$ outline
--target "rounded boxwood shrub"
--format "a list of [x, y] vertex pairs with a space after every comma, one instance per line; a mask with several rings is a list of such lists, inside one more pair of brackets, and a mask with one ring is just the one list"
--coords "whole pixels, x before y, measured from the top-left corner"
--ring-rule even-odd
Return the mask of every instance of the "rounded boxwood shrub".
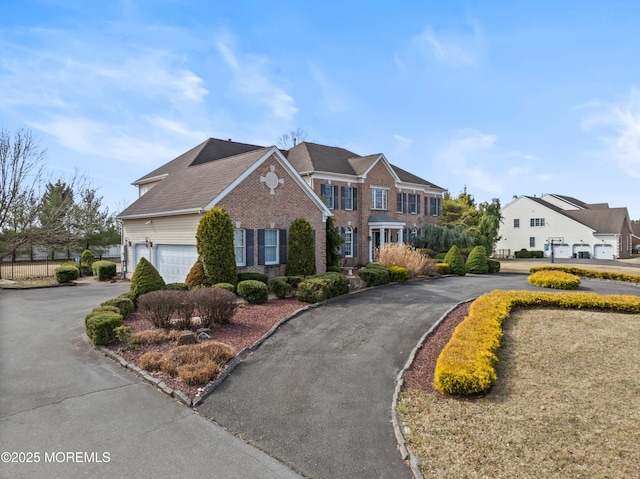
[[532, 273], [528, 278], [528, 282], [535, 286], [546, 288], [569, 290], [577, 289], [580, 284], [580, 280], [578, 276], [561, 271], [547, 270], [543, 270]]
[[471, 273], [480, 274], [485, 274], [489, 272], [489, 267], [484, 246], [475, 246], [471, 251], [467, 258], [466, 265], [467, 272]]
[[260, 281], [254, 280], [246, 280], [238, 283], [237, 289], [238, 295], [245, 299], [250, 304], [265, 304], [268, 300], [268, 289], [266, 284]]
[[523, 259], [527, 259], [532, 257], [531, 253], [525, 248], [523, 248], [520, 250], [515, 252], [514, 254], [516, 258]]
[[391, 282], [405, 282], [409, 280], [409, 274], [406, 268], [398, 266], [390, 266], [389, 269], [389, 276]]
[[98, 281], [107, 281], [112, 279], [116, 274], [116, 270], [117, 266], [114, 262], [103, 260], [98, 261], [94, 261], [92, 264], [92, 268], [93, 276], [97, 277]]
[[154, 291], [163, 290], [165, 287], [165, 282], [156, 269], [146, 258], [142, 257], [136, 267], [131, 279], [130, 292], [135, 299], [142, 295]]
[[282, 277], [277, 277], [272, 279], [270, 283], [270, 288], [271, 290], [277, 298], [282, 299], [293, 296], [293, 289], [291, 285]]
[[118, 296], [118, 297], [107, 300], [100, 305], [103, 306], [112, 306], [116, 307], [121, 315], [125, 318], [130, 314], [134, 312], [134, 305], [133, 301], [129, 298], [124, 296]]
[[81, 253], [80, 260], [80, 273], [84, 276], [90, 276], [93, 274], [93, 270], [92, 265], [96, 260], [95, 256], [91, 250], [87, 249]]
[[166, 284], [164, 289], [167, 290], [187, 291], [189, 289], [187, 284], [185, 283], [177, 282], [175, 283], [170, 283]]
[[216, 288], [223, 289], [235, 294], [236, 289], [234, 285], [229, 283], [218, 283], [214, 285], [213, 284], [212, 288]]
[[310, 303], [315, 303], [323, 301], [331, 297], [329, 286], [325, 280], [321, 278], [309, 278], [299, 283], [297, 293], [297, 299], [300, 301]]
[[370, 263], [366, 265], [366, 267], [361, 269], [357, 271], [357, 276], [364, 281], [367, 287], [371, 287], [386, 284], [390, 282], [389, 274], [389, 270], [385, 267], [379, 264], [375, 263]]
[[85, 318], [85, 329], [90, 342], [93, 344], [103, 346], [108, 344], [115, 336], [114, 329], [124, 325], [124, 320], [122, 315], [116, 312], [108, 310], [104, 310], [100, 308], [92, 312]]
[[451, 273], [457, 274], [461, 276], [465, 275], [467, 271], [466, 267], [465, 262], [459, 249], [457, 245], [453, 245], [446, 254], [443, 262], [449, 264]]
[[70, 282], [78, 279], [79, 275], [79, 269], [75, 266], [61, 266], [55, 269], [55, 277], [57, 282], [61, 284]]
[[204, 267], [201, 261], [197, 260], [191, 268], [187, 276], [185, 281], [187, 285], [189, 290], [195, 289], [195, 288], [208, 286], [208, 282], [205, 274]]

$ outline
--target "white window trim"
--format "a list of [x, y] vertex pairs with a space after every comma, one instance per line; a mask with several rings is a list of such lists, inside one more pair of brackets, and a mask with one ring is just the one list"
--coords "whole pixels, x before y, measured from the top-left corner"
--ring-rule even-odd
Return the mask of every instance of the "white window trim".
[[[275, 265], [279, 264], [279, 229], [265, 229], [265, 236], [264, 253], [265, 265]], [[275, 245], [267, 245], [267, 232], [271, 231], [275, 232], [275, 238], [276, 240]], [[275, 261], [267, 261], [267, 248], [275, 248]]]
[[[336, 186], [330, 183], [324, 185], [324, 189], [326, 193], [329, 188], [330, 188], [331, 192], [329, 195], [325, 195], [323, 199], [324, 199], [325, 204], [329, 209], [334, 210], [332, 209], [337, 209], [335, 204], [334, 203], [335, 193], [334, 188], [336, 188]], [[328, 203], [329, 201], [331, 202], [331, 206], [330, 207]]]
[[[353, 258], [353, 229], [350, 225], [345, 228], [345, 239], [344, 243], [345, 247], [345, 253], [344, 257], [349, 258]], [[347, 252], [347, 245], [349, 245], [349, 252]]]
[[[408, 213], [413, 214], [417, 214], [418, 195], [414, 193], [409, 193], [407, 199], [407, 209]], [[413, 211], [411, 208], [411, 198], [412, 196], [414, 200], [413, 205]]]
[[345, 195], [349, 198], [350, 203], [350, 207], [348, 208], [344, 208], [345, 211], [353, 211], [353, 187], [351, 186], [345, 186], [345, 193], [349, 193]]
[[[242, 248], [242, 256], [239, 262], [236, 254], [236, 266], [246, 266], [246, 229], [234, 229], [234, 254], [236, 249], [237, 248]], [[235, 232], [242, 232], [242, 246], [236, 246], [235, 237]]]
[[[388, 192], [389, 188], [380, 187], [376, 187], [372, 186], [371, 188], [372, 194], [371, 209], [374, 210], [384, 211], [388, 210]], [[383, 197], [383, 203], [382, 207], [375, 207], [375, 191], [383, 191], [382, 199]]]

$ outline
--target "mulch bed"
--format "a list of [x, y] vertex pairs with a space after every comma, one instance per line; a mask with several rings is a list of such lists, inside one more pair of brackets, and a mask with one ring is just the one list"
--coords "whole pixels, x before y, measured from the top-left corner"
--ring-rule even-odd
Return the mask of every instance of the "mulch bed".
[[469, 302], [460, 305], [450, 312], [431, 335], [425, 340], [422, 346], [417, 353], [414, 361], [410, 369], [406, 371], [404, 376], [403, 391], [407, 391], [411, 389], [418, 389], [433, 394], [439, 394], [433, 387], [434, 374], [436, 365], [437, 358], [444, 347], [449, 341], [454, 330], [457, 326], [467, 315], [471, 303]]

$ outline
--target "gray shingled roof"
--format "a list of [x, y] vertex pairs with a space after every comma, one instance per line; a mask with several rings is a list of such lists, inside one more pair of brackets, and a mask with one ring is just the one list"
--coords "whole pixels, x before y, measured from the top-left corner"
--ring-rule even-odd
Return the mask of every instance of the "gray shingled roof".
[[118, 215], [120, 217], [130, 217], [188, 210], [197, 210], [206, 206], [227, 187], [243, 174], [250, 167], [272, 148], [268, 147], [255, 150], [229, 157], [190, 166], [194, 158], [193, 150], [167, 164], [164, 172], [168, 173], [167, 177]]
[[604, 204], [598, 204], [590, 205], [574, 198], [566, 197], [559, 195], [553, 195], [567, 200], [576, 205], [580, 205], [585, 209], [579, 210], [565, 210], [537, 197], [525, 196], [529, 199], [539, 204], [582, 224], [593, 229], [596, 233], [605, 234], [616, 234], [621, 232], [625, 221], [628, 215], [627, 208], [609, 208]]

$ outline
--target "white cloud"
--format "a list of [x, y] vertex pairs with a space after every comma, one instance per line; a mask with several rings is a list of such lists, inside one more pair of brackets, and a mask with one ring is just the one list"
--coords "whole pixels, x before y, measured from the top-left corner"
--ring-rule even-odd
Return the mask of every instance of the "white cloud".
[[439, 62], [452, 66], [463, 66], [474, 65], [479, 63], [483, 54], [485, 42], [483, 34], [478, 22], [472, 19], [469, 23], [473, 32], [465, 34], [457, 33], [438, 32], [430, 25], [425, 28], [425, 30], [414, 38], [412, 43], [427, 57], [434, 58]]
[[606, 149], [600, 155], [605, 162], [613, 160], [624, 173], [635, 178], [640, 178], [640, 91], [633, 87], [629, 95], [617, 103], [592, 102], [583, 107], [590, 110], [581, 124], [585, 131], [594, 131]]
[[394, 137], [395, 140], [402, 144], [407, 145], [411, 145], [413, 142], [413, 140], [411, 139], [398, 134], [395, 134]]
[[216, 44], [217, 48], [226, 63], [233, 73], [233, 85], [241, 94], [249, 96], [252, 100], [265, 105], [276, 118], [286, 121], [290, 121], [298, 110], [294, 105], [294, 99], [282, 89], [273, 84], [267, 73], [269, 61], [264, 57], [249, 55], [238, 55], [233, 49], [234, 38], [228, 34], [220, 36]]

